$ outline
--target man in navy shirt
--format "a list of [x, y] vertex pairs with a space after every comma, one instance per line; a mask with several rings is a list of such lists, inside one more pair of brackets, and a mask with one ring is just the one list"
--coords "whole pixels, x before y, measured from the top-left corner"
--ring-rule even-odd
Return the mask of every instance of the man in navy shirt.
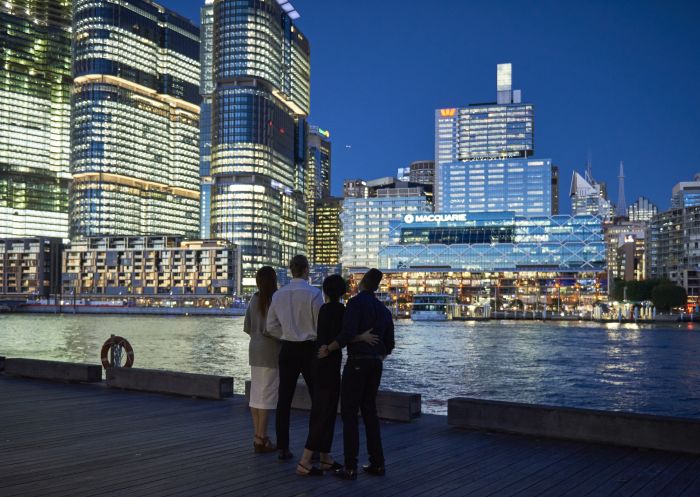
[[[390, 311], [376, 298], [375, 294], [383, 275], [379, 270], [373, 268], [366, 273], [360, 283], [360, 293], [348, 301], [343, 320], [343, 328], [335, 341], [319, 350], [319, 357], [324, 357], [330, 352], [348, 346], [348, 358], [343, 372], [341, 391], [341, 415], [343, 422], [343, 430], [345, 466], [334, 473], [339, 478], [354, 480], [357, 476], [357, 470], [359, 447], [358, 408], [361, 412], [366, 431], [369, 464], [362, 467], [364, 472], [382, 477], [385, 473], [385, 465], [376, 406], [376, 397], [381, 379], [384, 358], [391, 353], [394, 347], [394, 326]], [[377, 339], [374, 343], [360, 342], [352, 342], [353, 338], [371, 328]]]

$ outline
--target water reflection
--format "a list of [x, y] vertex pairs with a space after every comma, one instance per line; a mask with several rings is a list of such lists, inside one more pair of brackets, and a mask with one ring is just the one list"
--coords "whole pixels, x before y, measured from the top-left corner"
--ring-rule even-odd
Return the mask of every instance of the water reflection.
[[[456, 395], [505, 400], [700, 417], [700, 334], [696, 326], [685, 324], [657, 328], [647, 325], [568, 323], [558, 326], [537, 322], [488, 322], [415, 323], [400, 320], [397, 324], [397, 348], [385, 365], [384, 388], [422, 393], [425, 411], [445, 413], [447, 399]], [[137, 367], [172, 369], [192, 372], [226, 374], [235, 377], [235, 392], [242, 393], [249, 371], [247, 354], [248, 338], [242, 331], [243, 318], [46, 316], [1, 315], [0, 320], [0, 355], [98, 363], [100, 346], [112, 333], [126, 337], [134, 345]]]

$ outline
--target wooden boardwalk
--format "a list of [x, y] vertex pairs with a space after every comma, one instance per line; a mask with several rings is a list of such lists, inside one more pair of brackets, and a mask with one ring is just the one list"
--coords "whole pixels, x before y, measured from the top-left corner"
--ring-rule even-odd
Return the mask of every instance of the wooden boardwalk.
[[[411, 424], [382, 423], [383, 437], [387, 460], [387, 477], [379, 478], [360, 474], [356, 482], [339, 481], [332, 477], [304, 478], [294, 475], [294, 463], [276, 463], [276, 455], [252, 454], [251, 424], [244, 400], [239, 396], [229, 401], [210, 401], [110, 390], [100, 386], [73, 385], [0, 377], [0, 497], [47, 495], [68, 497], [85, 496], [210, 496], [221, 495], [250, 496], [370, 495], [393, 496], [452, 496], [569, 495], [700, 496], [700, 457], [507, 435], [465, 431], [448, 427], [445, 417], [426, 415]], [[299, 455], [306, 435], [307, 412], [292, 413], [292, 451]], [[341, 428], [337, 425], [335, 453], [340, 460], [342, 452]]]

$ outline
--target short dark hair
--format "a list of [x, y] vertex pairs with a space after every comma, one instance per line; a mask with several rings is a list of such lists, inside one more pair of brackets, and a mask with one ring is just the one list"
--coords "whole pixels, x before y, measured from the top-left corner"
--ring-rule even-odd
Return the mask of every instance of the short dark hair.
[[295, 255], [290, 261], [289, 266], [293, 277], [296, 278], [302, 277], [304, 273], [309, 267], [309, 263], [307, 258], [303, 255]]
[[326, 296], [332, 301], [337, 301], [346, 293], [347, 289], [346, 283], [344, 279], [338, 274], [334, 274], [329, 276], [324, 279], [323, 284], [323, 291]]
[[384, 274], [379, 270], [375, 268], [372, 268], [364, 275], [360, 282], [360, 286], [364, 289], [369, 291], [374, 292], [379, 288], [379, 285]]

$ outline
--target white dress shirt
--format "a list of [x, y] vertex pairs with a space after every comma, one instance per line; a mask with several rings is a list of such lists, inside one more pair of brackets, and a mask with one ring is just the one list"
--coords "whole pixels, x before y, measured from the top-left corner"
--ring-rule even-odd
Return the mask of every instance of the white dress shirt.
[[317, 333], [317, 323], [319, 311], [323, 303], [321, 291], [312, 286], [305, 280], [295, 277], [289, 284], [283, 287], [273, 294], [272, 301], [267, 315], [266, 330], [265, 334], [281, 340], [299, 342], [316, 339]]

